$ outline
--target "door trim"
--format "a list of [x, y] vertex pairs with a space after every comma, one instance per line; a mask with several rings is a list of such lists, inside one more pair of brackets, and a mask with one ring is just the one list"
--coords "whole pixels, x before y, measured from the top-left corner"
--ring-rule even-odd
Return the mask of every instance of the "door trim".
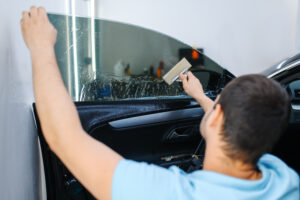
[[121, 128], [127, 128], [146, 125], [160, 123], [167, 122], [184, 119], [195, 118], [199, 118], [204, 115], [204, 112], [202, 108], [191, 108], [189, 109], [184, 109], [172, 111], [163, 112], [151, 114], [144, 115], [140, 116], [117, 120], [109, 122], [109, 125], [113, 127], [118, 129]]

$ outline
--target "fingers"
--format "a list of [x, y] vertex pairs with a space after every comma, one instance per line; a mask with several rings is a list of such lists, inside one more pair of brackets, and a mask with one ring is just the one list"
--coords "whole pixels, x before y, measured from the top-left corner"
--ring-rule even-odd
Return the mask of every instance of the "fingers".
[[29, 13], [24, 11], [22, 13], [22, 19], [20, 21], [21, 26], [23, 27], [24, 23], [28, 21], [29, 17]]
[[188, 71], [187, 75], [189, 80], [193, 78], [196, 78], [193, 74], [192, 72]]
[[29, 13], [25, 11], [23, 11], [22, 14], [23, 19], [25, 19], [29, 18]]
[[30, 16], [32, 17], [34, 17], [38, 16], [38, 11], [36, 7], [35, 6], [31, 6], [30, 11]]
[[29, 18], [30, 17], [34, 17], [39, 15], [42, 16], [47, 16], [46, 11], [44, 7], [38, 7], [38, 8], [34, 6], [31, 6], [30, 11], [31, 12], [26, 12], [25, 10], [22, 14], [23, 18], [25, 17]]
[[179, 76], [179, 77], [183, 84], [184, 86], [187, 82], [187, 80], [186, 76], [181, 73]]
[[37, 10], [39, 14], [45, 14], [46, 12], [45, 8], [43, 7], [39, 7]]
[[46, 11], [44, 7], [40, 7], [36, 10], [38, 11], [38, 15], [45, 17], [48, 19]]
[[45, 8], [41, 7], [38, 7], [38, 8], [34, 6], [31, 6], [30, 11], [31, 12], [23, 11], [22, 14], [22, 18], [20, 22], [22, 24], [26, 23], [25, 22], [30, 20], [31, 18], [41, 16], [45, 18], [47, 21], [48, 19], [48, 18]]

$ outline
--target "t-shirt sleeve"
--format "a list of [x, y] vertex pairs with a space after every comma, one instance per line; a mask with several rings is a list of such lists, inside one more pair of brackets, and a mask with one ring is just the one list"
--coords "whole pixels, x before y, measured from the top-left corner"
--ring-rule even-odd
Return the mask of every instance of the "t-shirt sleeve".
[[168, 199], [172, 200], [181, 199], [190, 199], [186, 195], [188, 190], [192, 189], [192, 188], [188, 180], [184, 177], [184, 172], [177, 167], [172, 167], [168, 169], [163, 168], [155, 165], [149, 164], [142, 162], [138, 162], [130, 160], [121, 160], [118, 164], [116, 168], [113, 176], [112, 189], [112, 200], [145, 200]]

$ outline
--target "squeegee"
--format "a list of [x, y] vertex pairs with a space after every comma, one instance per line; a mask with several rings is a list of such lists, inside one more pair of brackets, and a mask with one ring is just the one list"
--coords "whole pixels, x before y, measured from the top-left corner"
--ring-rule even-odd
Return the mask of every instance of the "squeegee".
[[182, 73], [184, 74], [188, 72], [188, 70], [193, 66], [185, 59], [187, 58], [184, 58], [176, 64], [168, 73], [163, 76], [164, 81], [169, 85], [170, 85], [180, 77], [178, 76]]

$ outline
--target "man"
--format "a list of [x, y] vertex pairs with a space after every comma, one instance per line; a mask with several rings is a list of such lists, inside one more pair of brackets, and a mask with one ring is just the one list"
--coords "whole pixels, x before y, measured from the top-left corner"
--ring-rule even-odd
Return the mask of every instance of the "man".
[[75, 107], [64, 86], [56, 61], [54, 50], [57, 32], [48, 19], [45, 10], [41, 8], [31, 7], [30, 12], [23, 12], [23, 17], [21, 21], [23, 36], [26, 44], [30, 51], [32, 60], [34, 89], [37, 110], [41, 123], [43, 133], [50, 147], [53, 151], [84, 186], [98, 199], [137, 199], [141, 200], [150, 199], [279, 199], [299, 199], [299, 178], [297, 174], [280, 160], [272, 155], [264, 154], [270, 150], [287, 124], [289, 112], [289, 103], [288, 96], [278, 83], [258, 75], [243, 76], [234, 80], [227, 85], [214, 104], [203, 92], [200, 82], [189, 72], [187, 77], [180, 75], [186, 93], [195, 98], [203, 108], [206, 113], [201, 123], [201, 133], [206, 141], [206, 149], [203, 169], [189, 174], [185, 173], [176, 167], [166, 169], [153, 165], [127, 160], [102, 143], [94, 139], [87, 134], [83, 130]]

